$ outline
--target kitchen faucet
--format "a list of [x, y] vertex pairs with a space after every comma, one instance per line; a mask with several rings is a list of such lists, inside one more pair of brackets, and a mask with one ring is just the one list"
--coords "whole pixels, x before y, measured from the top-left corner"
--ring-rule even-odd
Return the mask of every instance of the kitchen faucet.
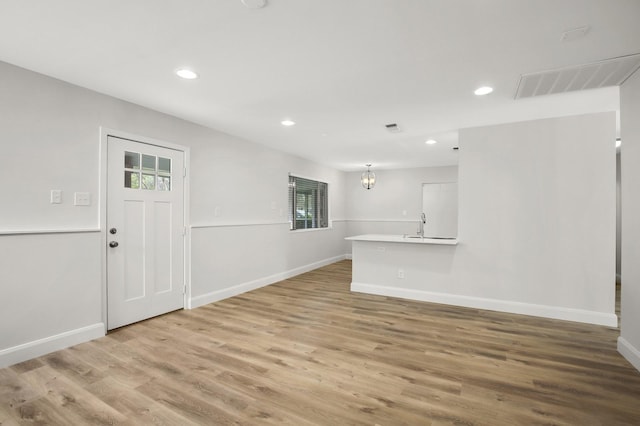
[[424, 226], [426, 223], [426, 215], [423, 211], [420, 216], [419, 224], [417, 233], [420, 237], [424, 238]]

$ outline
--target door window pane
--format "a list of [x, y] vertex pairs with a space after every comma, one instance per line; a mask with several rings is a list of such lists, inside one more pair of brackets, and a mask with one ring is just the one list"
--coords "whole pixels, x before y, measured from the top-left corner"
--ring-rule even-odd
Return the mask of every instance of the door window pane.
[[138, 189], [140, 188], [140, 177], [139, 173], [131, 171], [125, 171], [124, 177], [125, 183], [125, 188]]
[[150, 190], [154, 190], [155, 188], [155, 175], [151, 174], [142, 174], [142, 189]]
[[125, 152], [124, 163], [124, 167], [128, 169], [139, 169], [140, 167], [140, 155], [139, 153], [129, 152]]
[[155, 171], [156, 169], [156, 157], [154, 156], [142, 154], [142, 169], [146, 171]]
[[158, 170], [159, 172], [170, 173], [171, 171], [171, 159], [160, 157], [158, 157]]
[[158, 176], [157, 190], [162, 191], [170, 191], [170, 184], [171, 178], [168, 176]]

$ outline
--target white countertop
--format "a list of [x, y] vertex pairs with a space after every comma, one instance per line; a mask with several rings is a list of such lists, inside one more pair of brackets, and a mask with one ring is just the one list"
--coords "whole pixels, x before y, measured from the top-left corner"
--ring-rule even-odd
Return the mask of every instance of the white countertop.
[[418, 244], [454, 245], [458, 244], [457, 239], [431, 238], [426, 237], [424, 238], [409, 236], [386, 234], [367, 234], [355, 236], [345, 238], [346, 240], [357, 241], [384, 242]]

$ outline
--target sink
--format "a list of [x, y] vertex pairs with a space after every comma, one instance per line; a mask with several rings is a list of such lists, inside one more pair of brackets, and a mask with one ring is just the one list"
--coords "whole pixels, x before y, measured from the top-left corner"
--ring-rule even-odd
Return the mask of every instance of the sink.
[[427, 236], [423, 237], [416, 235], [407, 235], [409, 236], [405, 236], [405, 238], [428, 239], [435, 239], [450, 240], [454, 240], [457, 238], [455, 237], [433, 237]]

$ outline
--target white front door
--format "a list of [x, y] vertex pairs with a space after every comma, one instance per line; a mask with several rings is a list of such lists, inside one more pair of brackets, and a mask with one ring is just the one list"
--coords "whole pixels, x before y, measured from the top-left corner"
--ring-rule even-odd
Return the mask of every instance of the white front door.
[[107, 328], [112, 329], [184, 307], [184, 186], [184, 152], [109, 136], [108, 141], [107, 218]]

